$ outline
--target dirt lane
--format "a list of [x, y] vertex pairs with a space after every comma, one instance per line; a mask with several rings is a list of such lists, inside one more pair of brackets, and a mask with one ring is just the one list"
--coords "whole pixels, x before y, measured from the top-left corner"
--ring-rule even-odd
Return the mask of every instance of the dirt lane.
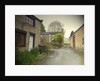
[[82, 61], [83, 57], [80, 57], [82, 56], [78, 54], [73, 51], [72, 49], [68, 48], [61, 48], [59, 49], [54, 49], [55, 53], [53, 54], [52, 54], [39, 62], [38, 65], [82, 65], [83, 64]]

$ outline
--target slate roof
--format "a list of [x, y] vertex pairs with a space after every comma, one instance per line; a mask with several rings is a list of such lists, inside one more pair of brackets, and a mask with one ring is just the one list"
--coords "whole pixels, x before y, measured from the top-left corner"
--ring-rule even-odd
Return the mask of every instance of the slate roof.
[[29, 17], [33, 19], [34, 18], [41, 22], [43, 22], [43, 20], [38, 19], [36, 16], [32, 15], [27, 15], [25, 16]]

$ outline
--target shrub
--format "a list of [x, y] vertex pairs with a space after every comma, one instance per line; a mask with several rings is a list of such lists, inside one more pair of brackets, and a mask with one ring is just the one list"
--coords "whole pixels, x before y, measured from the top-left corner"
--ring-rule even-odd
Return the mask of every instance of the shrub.
[[35, 56], [39, 54], [39, 49], [37, 48], [35, 48], [31, 50], [30, 53]]
[[56, 34], [55, 36], [54, 34], [53, 40], [54, 38], [53, 42], [56, 43], [61, 44], [63, 42], [63, 38], [62, 34]]
[[[40, 54], [40, 49], [39, 48], [35, 48], [30, 51], [23, 51], [15, 50], [15, 64], [18, 65], [24, 65], [35, 64], [38, 60], [42, 59], [46, 56], [47, 56], [50, 51], [47, 46], [44, 46], [43, 50], [43, 54]], [[41, 49], [42, 49], [42, 48], [41, 47]]]
[[32, 49], [29, 53], [29, 51], [26, 51], [22, 52], [18, 50], [15, 51], [15, 64], [18, 65], [24, 65], [25, 64], [26, 65], [31, 64], [36, 60], [39, 55], [39, 50], [36, 48]]
[[15, 58], [15, 64], [20, 64], [18, 65], [23, 64], [31, 64], [32, 60], [32, 56], [33, 57], [30, 53], [30, 52], [27, 51], [21, 52], [20, 51], [16, 53]]
[[51, 44], [55, 47], [53, 48], [59, 48], [63, 45], [60, 44], [55, 43]]

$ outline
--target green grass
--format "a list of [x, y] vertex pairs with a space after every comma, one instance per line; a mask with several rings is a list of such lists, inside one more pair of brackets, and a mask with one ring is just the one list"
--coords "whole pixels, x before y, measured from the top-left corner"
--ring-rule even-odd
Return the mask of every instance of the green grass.
[[74, 51], [78, 54], [79, 54], [82, 59], [81, 58], [81, 63], [84, 64], [84, 49], [76, 49], [78, 50], [74, 49]]
[[18, 65], [27, 65], [31, 64], [38, 59], [40, 58], [38, 58], [39, 54], [39, 50], [36, 48], [34, 48], [34, 49], [29, 52], [30, 51], [24, 51], [24, 52], [16, 50], [15, 55], [15, 64]]
[[45, 54], [48, 54], [49, 50], [47, 51], [45, 52], [47, 53], [41, 54], [40, 53], [38, 48], [35, 48], [30, 51], [22, 51], [16, 50], [15, 53], [15, 65], [29, 65], [34, 64], [38, 61], [42, 59], [47, 55]]
[[84, 49], [76, 49], [69, 47], [82, 58], [81, 61], [82, 64], [84, 64]]

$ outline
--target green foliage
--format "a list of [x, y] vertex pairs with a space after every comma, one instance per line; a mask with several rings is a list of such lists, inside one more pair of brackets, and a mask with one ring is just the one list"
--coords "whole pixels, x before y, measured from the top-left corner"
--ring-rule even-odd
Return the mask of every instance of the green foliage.
[[45, 44], [44, 46], [39, 45], [39, 49], [40, 53], [47, 53], [48, 52], [48, 48]]
[[62, 34], [57, 34], [55, 36], [54, 34], [52, 45], [55, 47], [53, 48], [58, 48], [62, 46], [63, 38]]
[[23, 64], [21, 65], [25, 64], [26, 64], [26, 65], [31, 63], [32, 59], [32, 55], [30, 54], [26, 51], [23, 52], [17, 51], [15, 55], [15, 62], [16, 66], [18, 63], [18, 65]]
[[54, 47], [55, 48], [59, 48], [63, 45], [54, 43], [52, 44]]
[[27, 51], [24, 51], [24, 52], [16, 50], [15, 53], [15, 64], [18, 65], [27, 65], [31, 64], [36, 60], [39, 55], [39, 50], [36, 48], [30, 51], [31, 52]]
[[[18, 65], [28, 65], [33, 64], [39, 60], [44, 58], [44, 54], [40, 54], [40, 52], [39, 48], [35, 48], [30, 51], [23, 51], [15, 50], [15, 64]], [[42, 52], [48, 54], [49, 51], [47, 47], [45, 47], [44, 52]]]
[[74, 31], [71, 31], [70, 36], [71, 37], [74, 33]]
[[45, 28], [43, 24], [41, 24], [41, 32], [46, 32]]
[[59, 44], [61, 44], [63, 42], [63, 38], [62, 34], [58, 34], [54, 35], [54, 43]]
[[39, 49], [37, 48], [35, 48], [31, 50], [30, 53], [35, 56], [36, 55], [40, 54], [39, 53]]

